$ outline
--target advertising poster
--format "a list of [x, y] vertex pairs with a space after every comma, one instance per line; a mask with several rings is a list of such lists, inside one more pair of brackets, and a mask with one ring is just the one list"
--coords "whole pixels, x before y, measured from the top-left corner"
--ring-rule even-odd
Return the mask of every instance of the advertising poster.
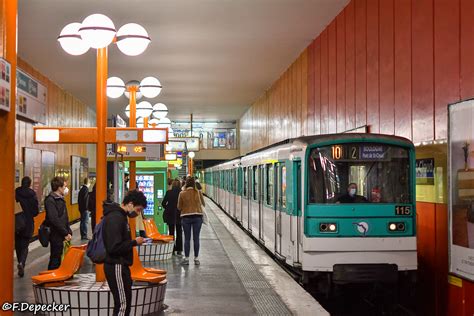
[[32, 180], [32, 188], [36, 193], [39, 201], [42, 201], [44, 199], [42, 187], [42, 169], [41, 165], [42, 159], [41, 154], [41, 150], [29, 148], [24, 148], [24, 176], [29, 176]]
[[[50, 151], [41, 151], [41, 180], [42, 196], [45, 197], [51, 192], [51, 187], [50, 183], [52, 179], [55, 175], [55, 153]], [[42, 211], [44, 208], [44, 198], [40, 202]]]
[[428, 158], [430, 159], [416, 159], [416, 184], [419, 185], [434, 185], [434, 173], [435, 163], [433, 158]]
[[146, 197], [147, 201], [147, 207], [144, 211], [144, 215], [151, 216], [154, 214], [154, 176], [152, 175], [137, 175], [136, 178], [137, 186], [140, 191], [143, 192]]
[[0, 59], [1, 76], [0, 81], [0, 110], [8, 111], [9, 112], [11, 107], [10, 100], [10, 78], [11, 68], [10, 63], [3, 59]]
[[449, 245], [450, 267], [450, 272], [464, 278], [474, 281], [474, 123], [474, 100], [469, 100], [449, 105], [449, 130], [448, 139], [449, 151], [448, 153], [449, 165], [448, 169], [450, 181], [449, 186], [449, 218], [450, 238]]
[[[21, 116], [27, 119], [44, 124], [46, 124], [46, 114], [47, 92], [47, 88], [35, 79], [31, 77], [21, 70], [17, 68], [17, 98], [16, 102], [17, 108], [17, 115]], [[1, 102], [1, 95], [0, 100]]]
[[81, 157], [77, 156], [71, 156], [71, 176], [70, 180], [71, 200], [71, 204], [78, 204], [78, 195], [84, 179], [89, 177], [88, 168], [89, 170], [88, 163], [88, 158]]

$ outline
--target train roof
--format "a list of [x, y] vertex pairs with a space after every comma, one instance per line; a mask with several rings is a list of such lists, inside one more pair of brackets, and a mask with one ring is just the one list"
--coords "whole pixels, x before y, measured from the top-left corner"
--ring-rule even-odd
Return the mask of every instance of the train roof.
[[295, 138], [288, 139], [254, 151], [247, 153], [246, 156], [252, 154], [261, 152], [281, 145], [288, 144], [301, 143], [305, 145], [311, 145], [319, 142], [334, 141], [345, 139], [370, 140], [377, 139], [387, 141], [396, 141], [400, 143], [409, 147], [414, 147], [413, 143], [409, 139], [397, 136], [391, 135], [382, 134], [366, 133], [340, 133], [336, 134], [327, 134], [321, 135], [303, 136]]

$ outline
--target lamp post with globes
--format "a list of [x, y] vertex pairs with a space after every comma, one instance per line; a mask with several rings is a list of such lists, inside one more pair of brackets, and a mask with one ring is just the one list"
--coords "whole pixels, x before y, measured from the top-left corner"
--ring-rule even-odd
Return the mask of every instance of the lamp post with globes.
[[[117, 77], [111, 77], [107, 79], [107, 96], [111, 98], [118, 98], [124, 94], [129, 98], [130, 102], [125, 111], [125, 113], [129, 119], [129, 127], [137, 127], [137, 118], [146, 121], [153, 111], [152, 105], [146, 101], [142, 101], [137, 105], [136, 100], [143, 96], [147, 98], [156, 98], [161, 92], [162, 86], [159, 80], [154, 77], [147, 77], [140, 81], [133, 80], [125, 84], [123, 80]], [[136, 188], [136, 161], [130, 161], [129, 176], [130, 176], [129, 185], [130, 189]], [[145, 121], [141, 127], [148, 127]], [[132, 228], [132, 234], [134, 234], [133, 226]]]
[[189, 160], [188, 163], [189, 167], [188, 170], [189, 168], [189, 173], [191, 177], [193, 176], [194, 162], [193, 160], [195, 156], [195, 152], [192, 151], [188, 153]]
[[[102, 14], [92, 14], [87, 17], [80, 23], [71, 23], [65, 26], [58, 37], [58, 40], [62, 48], [68, 53], [75, 56], [84, 54], [91, 48], [97, 49], [96, 62], [96, 119], [97, 129], [96, 172], [96, 222], [98, 223], [102, 216], [102, 203], [106, 198], [107, 185], [106, 181], [107, 175], [106, 143], [105, 138], [107, 123], [107, 104], [106, 91], [108, 55], [107, 47], [114, 41], [121, 52], [130, 56], [135, 56], [139, 55], [145, 51], [151, 41], [145, 29], [141, 26], [135, 23], [124, 24], [117, 32], [111, 19]], [[105, 277], [102, 269], [98, 268], [96, 271], [96, 277], [97, 281], [104, 281]]]

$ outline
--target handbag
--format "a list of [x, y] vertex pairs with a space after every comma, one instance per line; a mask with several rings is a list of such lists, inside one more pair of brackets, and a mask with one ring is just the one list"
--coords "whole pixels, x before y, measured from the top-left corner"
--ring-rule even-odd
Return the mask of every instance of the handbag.
[[19, 235], [20, 234], [23, 232], [26, 227], [26, 222], [25, 217], [23, 212], [22, 212], [15, 214], [15, 233]]
[[38, 238], [40, 242], [43, 247], [48, 247], [49, 243], [51, 230], [49, 226], [43, 221], [38, 230]]

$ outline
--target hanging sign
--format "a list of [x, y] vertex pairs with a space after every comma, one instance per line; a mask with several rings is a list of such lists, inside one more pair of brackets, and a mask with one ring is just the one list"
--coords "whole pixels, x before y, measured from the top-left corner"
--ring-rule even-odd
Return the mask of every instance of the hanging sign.
[[[127, 160], [127, 158], [138, 158], [144, 160], [160, 161], [160, 145], [155, 144], [149, 145], [144, 145], [122, 144], [116, 144], [116, 152], [121, 155], [123, 155], [124, 159]], [[114, 149], [112, 144], [107, 144], [107, 157], [115, 157], [115, 153], [113, 149]]]
[[46, 124], [46, 114], [47, 92], [47, 88], [38, 81], [25, 73], [21, 69], [17, 69], [17, 98], [16, 102], [17, 108], [17, 115], [21, 116], [27, 119], [44, 124]]
[[3, 59], [0, 59], [1, 76], [0, 81], [0, 110], [8, 111], [9, 112], [11, 108], [10, 99], [10, 91], [11, 83], [10, 85], [11, 72], [11, 68], [10, 63]]

